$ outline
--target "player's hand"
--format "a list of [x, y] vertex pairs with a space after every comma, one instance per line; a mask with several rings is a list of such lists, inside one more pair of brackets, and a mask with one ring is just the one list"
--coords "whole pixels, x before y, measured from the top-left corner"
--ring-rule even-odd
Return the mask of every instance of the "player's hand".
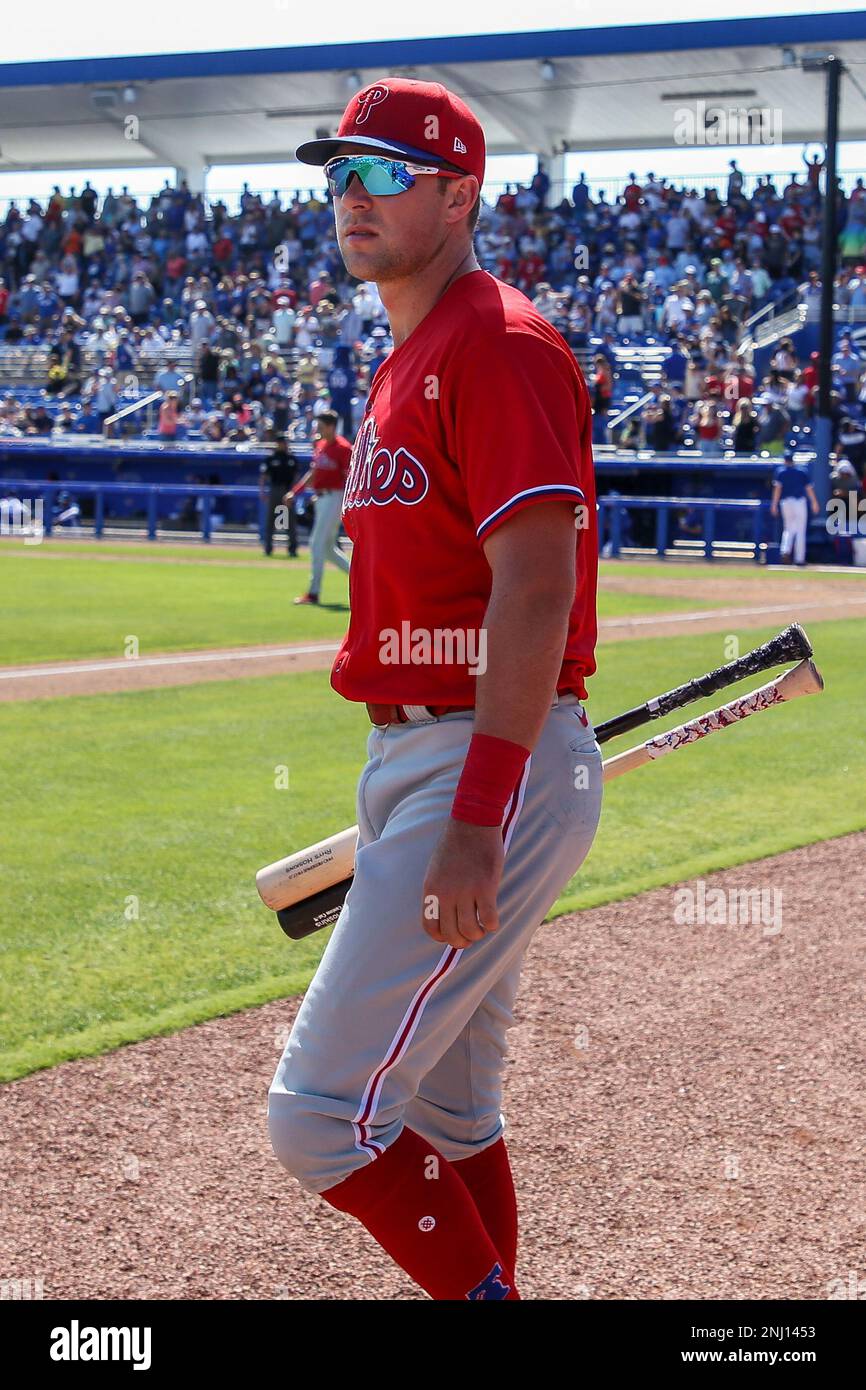
[[289, 503], [294, 500], [295, 495], [293, 491], [290, 491], [285, 494], [282, 499], [284, 503]]
[[424, 883], [422, 901], [422, 922], [424, 929], [434, 941], [460, 948], [468, 946], [499, 927], [496, 899], [501, 878], [504, 855], [501, 826], [483, 827], [449, 818], [430, 859]]

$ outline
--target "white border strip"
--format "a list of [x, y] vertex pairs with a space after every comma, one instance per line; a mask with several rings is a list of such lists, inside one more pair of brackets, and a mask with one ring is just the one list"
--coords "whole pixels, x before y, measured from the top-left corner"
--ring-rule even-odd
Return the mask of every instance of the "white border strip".
[[854, 598], [839, 598], [830, 594], [825, 601], [806, 604], [800, 603], [794, 598], [788, 603], [770, 606], [723, 609], [711, 607], [700, 611], [685, 613], [667, 613], [663, 611], [632, 617], [599, 619], [599, 629], [604, 630], [611, 627], [648, 626], [670, 623], [700, 622], [709, 619], [796, 612], [797, 616], [802, 612], [818, 609], [822, 610], [835, 606], [853, 606], [866, 604], [866, 595]]
[[76, 674], [150, 667], [183, 666], [241, 660], [254, 660], [319, 653], [335, 653], [340, 649], [340, 642], [306, 646], [290, 646], [275, 648], [254, 648], [193, 654], [185, 653], [147, 658], [122, 658], [84, 664], [74, 662], [51, 667], [19, 668], [0, 670], [0, 680], [29, 679], [60, 675], [72, 676]]

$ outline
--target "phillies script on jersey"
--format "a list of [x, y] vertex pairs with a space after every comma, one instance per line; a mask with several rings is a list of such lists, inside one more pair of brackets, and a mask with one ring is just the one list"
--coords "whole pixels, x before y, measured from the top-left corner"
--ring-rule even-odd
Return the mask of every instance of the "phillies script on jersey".
[[351, 624], [330, 673], [332, 688], [349, 700], [422, 704], [474, 704], [483, 623], [493, 578], [482, 547], [485, 538], [522, 508], [556, 497], [571, 502], [575, 515], [577, 583], [558, 689], [586, 696], [584, 678], [595, 671], [597, 551], [597, 527], [591, 439], [591, 408], [586, 385], [567, 343], [520, 292], [481, 270], [459, 277], [377, 371], [353, 451], [343, 504], [343, 524], [354, 544], [350, 576]]

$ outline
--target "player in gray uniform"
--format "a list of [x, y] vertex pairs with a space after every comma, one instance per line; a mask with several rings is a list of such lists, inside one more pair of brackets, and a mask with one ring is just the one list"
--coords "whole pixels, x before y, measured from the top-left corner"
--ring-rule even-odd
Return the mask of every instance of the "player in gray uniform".
[[295, 1022], [269, 1091], [269, 1131], [277, 1157], [304, 1188], [361, 1221], [393, 1259], [435, 1299], [516, 1299], [517, 1210], [501, 1107], [506, 1038], [524, 954], [537, 927], [589, 851], [600, 818], [602, 757], [583, 703], [586, 678], [595, 670], [597, 548], [589, 395], [571, 351], [523, 295], [479, 269], [471, 244], [485, 162], [483, 131], [465, 104], [440, 85], [386, 77], [352, 97], [335, 138], [302, 145], [298, 158], [327, 165], [341, 251], [352, 276], [377, 283], [390, 320], [395, 350], [377, 372], [354, 448], [343, 504], [343, 522], [354, 543], [350, 581], [351, 621], [330, 678], [338, 694], [365, 703], [372, 725], [357, 794], [359, 836], [353, 884]]

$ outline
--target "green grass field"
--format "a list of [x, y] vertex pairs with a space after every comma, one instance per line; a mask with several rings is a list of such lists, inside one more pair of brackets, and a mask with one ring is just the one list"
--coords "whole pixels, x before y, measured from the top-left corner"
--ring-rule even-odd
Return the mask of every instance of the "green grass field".
[[[0, 706], [0, 745], [4, 766], [3, 903], [0, 921], [0, 1080], [292, 993], [304, 988], [326, 941], [323, 934], [290, 944], [257, 897], [253, 877], [258, 866], [353, 822], [356, 778], [365, 759], [366, 717], [331, 693], [326, 672]], [[555, 911], [618, 899], [646, 888], [866, 827], [866, 738], [862, 726], [864, 624], [853, 620], [809, 625], [827, 691], [764, 714], [608, 786], [600, 834], [582, 873], [565, 891]], [[231, 574], [240, 595], [228, 595], [219, 572], [183, 571], [175, 592], [191, 596], [179, 619], [161, 597], [159, 566], [101, 566], [96, 576], [86, 560], [41, 565], [3, 555], [4, 568], [28, 572], [39, 592], [22, 583], [2, 623], [21, 660], [69, 656], [103, 653], [111, 631], [136, 631], [125, 615], [132, 604], [150, 640], [195, 645], [276, 639], [273, 631], [245, 632], [246, 621], [261, 621], [255, 605], [284, 605], [294, 577], [265, 567]], [[596, 722], [723, 660], [720, 633], [606, 644], [589, 706]], [[298, 638], [297, 618], [325, 619], [326, 614], [288, 611], [285, 637]], [[639, 739], [634, 733], [605, 747], [607, 756]], [[276, 788], [275, 768], [288, 767], [289, 789]], [[747, 634], [755, 645], [771, 634], [770, 628]], [[209, 635], [196, 634], [194, 622], [207, 619]], [[336, 633], [346, 615], [334, 613]]]
[[[171, 564], [140, 561], [131, 556], [128, 563], [108, 561], [93, 555], [66, 554], [24, 546], [0, 550], [0, 588], [5, 596], [0, 615], [0, 665], [92, 658], [122, 658], [128, 637], [137, 637], [139, 656], [165, 652], [342, 638], [348, 622], [348, 584], [344, 575], [328, 565], [318, 608], [295, 608], [291, 598], [307, 589], [310, 568], [304, 560], [289, 562], [282, 556], [244, 566], [208, 563]], [[685, 585], [682, 598], [646, 594], [602, 593], [598, 611], [602, 618], [722, 606], [722, 600], [700, 600]]]

